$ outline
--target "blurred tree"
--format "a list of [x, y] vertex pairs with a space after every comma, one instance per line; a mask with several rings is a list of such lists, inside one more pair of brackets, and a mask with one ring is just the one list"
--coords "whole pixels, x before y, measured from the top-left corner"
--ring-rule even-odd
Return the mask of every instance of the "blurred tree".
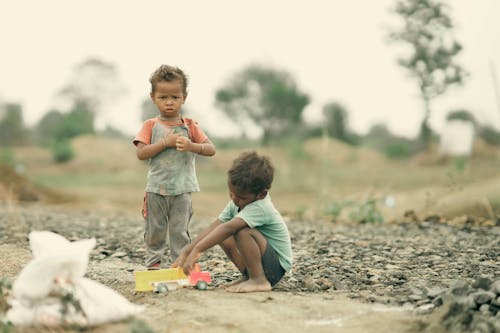
[[377, 123], [373, 125], [372, 125], [366, 135], [366, 137], [383, 139], [390, 138], [392, 135], [390, 131], [385, 123]]
[[69, 82], [59, 93], [60, 97], [68, 100], [73, 106], [74, 110], [84, 106], [88, 112], [92, 112], [96, 117], [100, 113], [104, 113], [103, 105], [111, 102], [125, 93], [125, 88], [120, 80], [118, 72], [116, 68], [112, 63], [106, 62], [97, 58], [88, 58], [76, 66], [70, 78]]
[[286, 133], [290, 133], [301, 124], [301, 116], [305, 107], [310, 101], [309, 96], [299, 90], [295, 81], [290, 73], [259, 65], [251, 65], [234, 75], [232, 79], [223, 87], [216, 92], [216, 103], [229, 117], [237, 122], [245, 134], [245, 122], [252, 121], [263, 129], [262, 144], [268, 144], [271, 139], [279, 137]]
[[147, 121], [145, 120], [150, 119], [158, 116], [159, 114], [158, 108], [156, 106], [151, 100], [149, 96], [143, 100], [141, 107], [141, 117], [142, 121]]
[[467, 110], [463, 109], [459, 109], [457, 110], [453, 110], [447, 113], [446, 120], [459, 120], [468, 121], [475, 125], [477, 124], [477, 122], [475, 118], [471, 112]]
[[387, 157], [393, 159], [401, 159], [409, 157], [415, 152], [418, 146], [411, 140], [394, 135], [388, 128], [386, 124], [382, 123], [377, 123], [372, 126], [364, 137], [363, 140], [365, 146], [375, 149], [383, 154]]
[[94, 115], [83, 101], [77, 101], [69, 112], [64, 114], [57, 110], [52, 110], [47, 113], [41, 118], [36, 127], [37, 141], [43, 145], [53, 145], [55, 141], [67, 140], [82, 134], [89, 134], [94, 133]]
[[63, 118], [63, 121], [60, 126], [55, 133], [55, 137], [57, 140], [68, 139], [84, 134], [90, 134], [94, 133], [94, 114], [87, 103], [82, 100], [78, 100], [80, 101], [76, 101], [69, 113], [65, 114]]
[[359, 136], [351, 132], [350, 132], [348, 124], [348, 113], [346, 108], [341, 104], [337, 102], [332, 102], [323, 106], [323, 114], [325, 117], [325, 125], [324, 125], [329, 136], [337, 139], [344, 142], [352, 145], [356, 145], [360, 143], [360, 139]]
[[3, 112], [0, 112], [0, 146], [17, 146], [22, 145], [27, 143], [28, 139], [28, 131], [24, 125], [22, 111], [22, 105], [15, 103], [8, 103], [3, 106]]
[[348, 114], [344, 106], [337, 102], [333, 102], [323, 106], [323, 114], [326, 119], [326, 129], [329, 136], [333, 137], [342, 141], [346, 141], [347, 135]]
[[478, 136], [483, 139], [486, 143], [497, 146], [500, 146], [500, 132], [490, 125], [486, 125], [484, 126], [480, 126], [478, 132]]
[[35, 128], [35, 138], [37, 142], [42, 145], [50, 145], [54, 141], [54, 137], [59, 130], [63, 123], [64, 119], [64, 115], [60, 111], [56, 110], [51, 110], [44, 115], [39, 121]]
[[462, 46], [455, 39], [452, 34], [453, 26], [448, 6], [438, 0], [398, 0], [392, 11], [400, 15], [404, 22], [402, 27], [390, 33], [390, 40], [409, 44], [411, 50], [410, 54], [399, 59], [399, 64], [406, 69], [417, 79], [419, 91], [424, 104], [424, 116], [420, 128], [420, 137], [425, 147], [429, 150], [432, 137], [432, 130], [429, 125], [429, 120], [431, 113], [431, 100], [447, 91], [450, 85], [462, 83], [467, 74], [463, 68], [455, 62], [455, 57], [462, 51]]
[[63, 139], [58, 141], [54, 141], [51, 146], [51, 148], [53, 156], [53, 160], [58, 163], [64, 163], [70, 161], [74, 156], [74, 151], [72, 147], [71, 146], [70, 140], [66, 139]]

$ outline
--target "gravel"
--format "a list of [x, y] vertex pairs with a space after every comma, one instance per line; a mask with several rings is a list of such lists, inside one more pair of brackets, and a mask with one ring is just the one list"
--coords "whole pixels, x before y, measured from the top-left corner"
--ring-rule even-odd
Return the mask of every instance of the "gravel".
[[[460, 225], [451, 225], [439, 219], [397, 224], [364, 224], [350, 225], [327, 222], [297, 221], [292, 219], [287, 222], [291, 234], [294, 253], [294, 269], [276, 286], [274, 290], [298, 293], [344, 293], [351, 298], [367, 302], [389, 304], [413, 309], [422, 315], [422, 331], [433, 331], [438, 325], [442, 330], [457, 331], [500, 332], [500, 265], [498, 261], [500, 234], [500, 226], [475, 225], [468, 218], [467, 223]], [[58, 233], [71, 240], [96, 238], [98, 244], [91, 254], [91, 262], [100, 262], [112, 259], [125, 261], [136, 267], [142, 264], [145, 251], [142, 241], [143, 222], [140, 216], [101, 214], [91, 212], [52, 210], [45, 207], [31, 206], [9, 207], [0, 205], [0, 243], [17, 243], [22, 247], [29, 247], [27, 236], [30, 230], [48, 230]], [[201, 265], [211, 272], [216, 287], [236, 278], [240, 275], [224, 256], [220, 249], [214, 247], [201, 257]], [[191, 222], [191, 231], [194, 235], [212, 221], [196, 219]]]

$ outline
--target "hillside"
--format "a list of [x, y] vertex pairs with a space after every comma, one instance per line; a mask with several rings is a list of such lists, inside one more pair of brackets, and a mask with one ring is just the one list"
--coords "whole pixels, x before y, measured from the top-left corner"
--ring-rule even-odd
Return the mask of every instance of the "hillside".
[[[492, 220], [500, 211], [500, 194], [497, 190], [500, 184], [498, 149], [482, 145], [475, 157], [466, 162], [451, 159], [447, 160], [430, 155], [402, 161], [392, 161], [372, 150], [361, 147], [353, 147], [334, 140], [315, 139], [307, 141], [300, 145], [261, 147], [254, 148], [261, 153], [270, 156], [276, 167], [276, 175], [271, 193], [276, 204], [284, 214], [307, 218], [326, 218], [338, 221], [349, 220], [353, 209], [361, 209], [364, 203], [372, 201], [376, 204], [375, 209], [384, 215], [386, 221], [403, 218], [409, 210], [421, 218], [437, 214], [452, 217], [474, 216]], [[71, 193], [72, 205], [134, 213], [139, 213], [147, 171], [147, 164], [136, 159], [134, 146], [127, 140], [101, 138], [90, 136], [82, 136], [71, 142], [76, 155], [73, 160], [64, 164], [57, 164], [52, 161], [50, 151], [37, 147], [23, 147], [15, 150], [15, 160], [25, 170], [21, 177], [10, 169], [2, 172], [0, 200], [14, 199], [24, 201], [66, 202]], [[198, 157], [197, 170], [202, 192], [194, 194], [195, 214], [201, 217], [214, 217], [227, 200], [226, 183], [226, 171], [242, 149], [220, 149], [213, 158]]]

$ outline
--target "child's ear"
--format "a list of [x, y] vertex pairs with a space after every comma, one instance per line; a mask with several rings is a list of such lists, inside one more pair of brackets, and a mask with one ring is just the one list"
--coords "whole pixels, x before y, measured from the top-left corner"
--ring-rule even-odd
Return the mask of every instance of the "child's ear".
[[268, 192], [267, 188], [266, 190], [264, 190], [258, 194], [257, 199], [259, 200], [265, 198]]

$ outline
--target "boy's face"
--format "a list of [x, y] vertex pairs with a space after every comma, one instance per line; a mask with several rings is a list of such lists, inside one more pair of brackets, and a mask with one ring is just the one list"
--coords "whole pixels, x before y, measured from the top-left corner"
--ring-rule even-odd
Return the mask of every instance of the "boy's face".
[[182, 83], [177, 80], [172, 82], [162, 81], [156, 84], [154, 93], [151, 93], [151, 98], [153, 102], [157, 107], [159, 111], [161, 116], [165, 118], [178, 118], [180, 113], [181, 106], [184, 104], [186, 96], [184, 96], [183, 91]]
[[267, 193], [268, 192], [264, 192], [256, 195], [256, 194], [251, 193], [243, 192], [229, 182], [228, 183], [229, 195], [234, 204], [241, 210], [247, 205], [257, 200], [264, 198]]

